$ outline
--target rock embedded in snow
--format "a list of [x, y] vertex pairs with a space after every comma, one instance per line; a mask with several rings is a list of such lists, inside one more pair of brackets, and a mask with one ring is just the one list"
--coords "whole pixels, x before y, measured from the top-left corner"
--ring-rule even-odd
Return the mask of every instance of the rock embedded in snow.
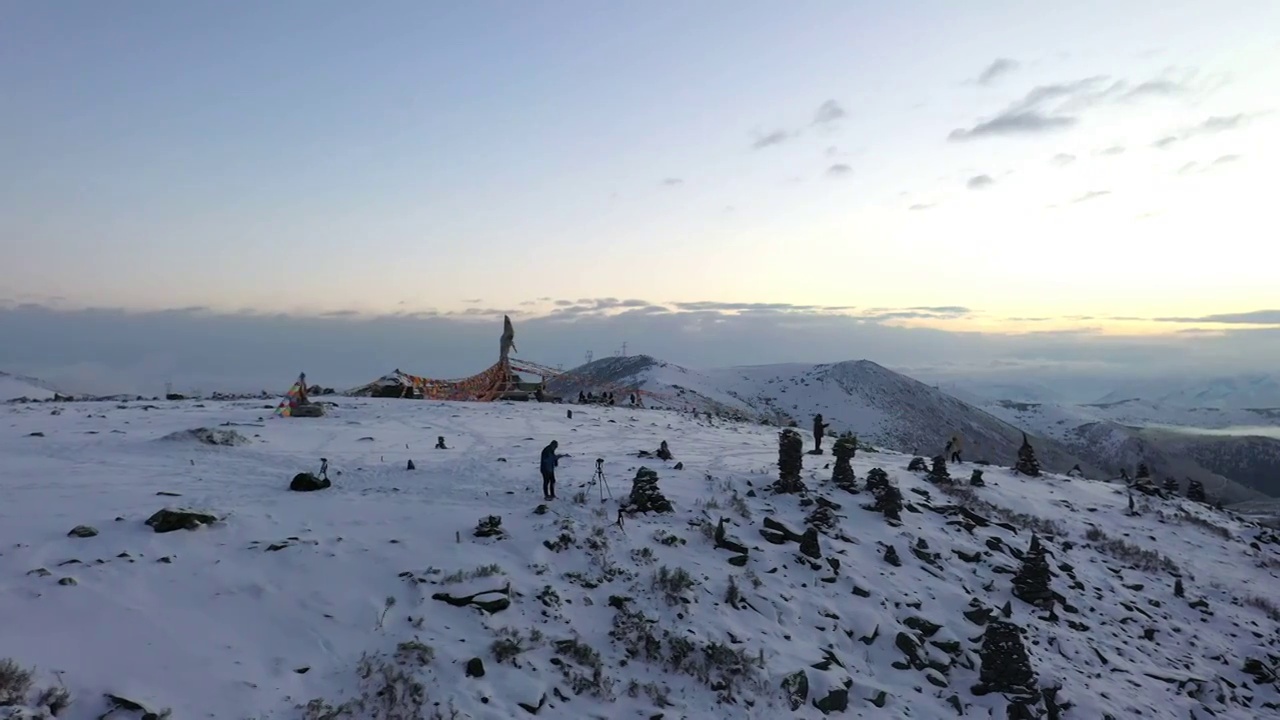
[[67, 533], [68, 537], [86, 538], [90, 538], [99, 534], [95, 528], [85, 525], [78, 525]]
[[208, 512], [185, 509], [164, 508], [153, 514], [145, 523], [157, 533], [165, 533], [180, 530], [194, 530], [201, 526], [217, 522], [218, 518], [214, 515]]
[[289, 490], [299, 492], [311, 492], [330, 488], [332, 483], [328, 478], [321, 479], [310, 473], [298, 473], [291, 481]]
[[235, 430], [215, 429], [201, 427], [169, 434], [162, 439], [170, 441], [185, 441], [194, 440], [203, 444], [218, 446], [238, 446], [250, 444], [251, 440]]

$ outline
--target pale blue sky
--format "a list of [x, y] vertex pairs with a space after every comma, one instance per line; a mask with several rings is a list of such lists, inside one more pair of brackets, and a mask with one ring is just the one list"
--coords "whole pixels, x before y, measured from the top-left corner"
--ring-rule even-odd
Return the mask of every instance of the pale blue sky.
[[1275, 307], [1273, 192], [1280, 79], [1280, 2], [1072, 2], [567, 2], [0, 2], [0, 258], [0, 310], [28, 303], [69, 312], [86, 307], [372, 315], [503, 310], [538, 316], [560, 299], [635, 298], [670, 308], [674, 302], [778, 303], [860, 314], [923, 306], [965, 310], [894, 321], [1004, 332], [1048, 327], [1148, 333], [1187, 328], [1148, 319], [1251, 312]]

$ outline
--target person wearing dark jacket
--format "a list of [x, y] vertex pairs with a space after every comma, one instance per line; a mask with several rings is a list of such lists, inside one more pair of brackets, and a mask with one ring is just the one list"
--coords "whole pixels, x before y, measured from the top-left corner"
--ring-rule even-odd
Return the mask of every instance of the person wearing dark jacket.
[[554, 440], [541, 451], [540, 466], [543, 483], [544, 500], [555, 500], [555, 471], [560, 457], [556, 452], [559, 442]]
[[813, 421], [813, 433], [815, 441], [815, 454], [821, 454], [821, 442], [829, 425], [823, 422], [823, 416], [820, 414], [815, 414]]

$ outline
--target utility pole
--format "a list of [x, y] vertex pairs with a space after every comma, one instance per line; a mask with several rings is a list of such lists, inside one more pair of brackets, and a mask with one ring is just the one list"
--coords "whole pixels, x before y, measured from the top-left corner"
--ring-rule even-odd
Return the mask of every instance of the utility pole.
[[627, 343], [625, 340], [622, 344], [621, 349], [621, 353], [622, 357], [626, 357], [627, 355]]

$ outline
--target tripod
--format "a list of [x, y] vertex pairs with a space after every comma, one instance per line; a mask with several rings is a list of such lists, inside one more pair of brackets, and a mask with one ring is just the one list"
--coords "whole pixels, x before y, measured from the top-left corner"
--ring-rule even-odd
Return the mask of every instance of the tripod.
[[588, 487], [595, 485], [599, 487], [600, 499], [604, 504], [606, 492], [609, 499], [614, 499], [603, 470], [603, 464], [604, 460], [601, 458], [596, 459], [596, 468], [591, 480], [588, 484]]

